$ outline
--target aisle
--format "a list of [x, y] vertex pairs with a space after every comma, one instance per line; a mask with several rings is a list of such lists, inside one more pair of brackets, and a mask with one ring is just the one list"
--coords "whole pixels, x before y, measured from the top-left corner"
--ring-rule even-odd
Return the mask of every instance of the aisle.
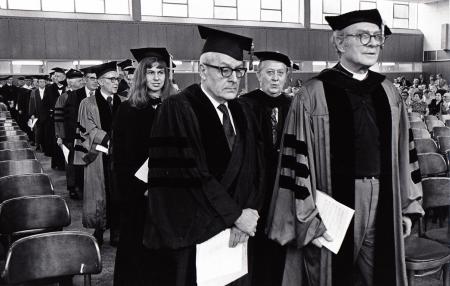
[[[74, 200], [69, 197], [69, 194], [66, 189], [66, 184], [65, 171], [53, 170], [50, 166], [50, 158], [45, 156], [42, 152], [36, 152], [36, 157], [40, 162], [45, 172], [50, 176], [55, 190], [55, 194], [62, 196], [65, 200], [69, 208], [71, 216], [71, 223], [69, 227], [65, 228], [65, 230], [79, 230], [86, 231], [92, 234], [94, 230], [82, 228], [82, 200]], [[100, 247], [103, 268], [100, 274], [92, 276], [92, 285], [108, 286], [113, 285], [113, 278], [114, 264], [116, 249], [109, 245], [109, 231], [104, 233], [105, 243]], [[74, 278], [74, 286], [83, 285], [82, 275]]]

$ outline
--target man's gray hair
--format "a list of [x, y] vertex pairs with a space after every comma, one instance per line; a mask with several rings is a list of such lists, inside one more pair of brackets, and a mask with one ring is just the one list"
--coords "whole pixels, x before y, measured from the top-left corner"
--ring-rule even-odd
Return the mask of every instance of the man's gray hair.
[[344, 32], [341, 30], [335, 30], [337, 31], [333, 31], [331, 38], [330, 36], [330, 41], [334, 47], [340, 59], [341, 53], [341, 51], [339, 51], [338, 46], [338, 41], [343, 41], [344, 39]]

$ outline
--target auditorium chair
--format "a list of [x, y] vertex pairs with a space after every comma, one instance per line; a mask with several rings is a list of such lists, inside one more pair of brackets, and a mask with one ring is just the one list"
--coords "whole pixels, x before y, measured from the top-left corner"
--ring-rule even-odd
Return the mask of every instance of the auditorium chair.
[[423, 154], [418, 154], [418, 158], [420, 170], [422, 177], [439, 176], [446, 176], [448, 171], [448, 167], [446, 162], [441, 154], [437, 153], [421, 153]]
[[47, 284], [59, 282], [65, 282], [65, 285], [71, 285], [72, 279], [74, 275], [84, 275], [84, 285], [91, 285], [91, 275], [100, 273], [102, 270], [102, 265], [100, 251], [95, 238], [89, 234], [77, 231], [61, 231], [30, 236], [20, 239], [13, 243], [8, 252], [5, 268], [2, 274], [3, 280], [8, 284], [16, 285], [18, 284], [38, 282]]
[[450, 136], [450, 127], [446, 127], [447, 126], [443, 127], [434, 127], [433, 130], [433, 136], [434, 138], [438, 138], [440, 136]]
[[20, 130], [14, 130], [10, 131], [0, 131], [0, 136], [11, 136], [26, 135], [26, 133], [24, 131]]
[[[448, 208], [450, 204], [449, 200], [450, 196], [450, 178], [446, 177], [432, 177], [423, 179], [422, 183], [423, 193], [423, 208], [426, 210], [434, 208], [439, 208], [448, 212]], [[424, 227], [420, 227], [419, 223], [419, 232], [422, 231], [423, 236], [430, 239], [437, 241], [449, 247], [450, 247], [450, 241], [448, 223], [446, 227], [444, 221], [446, 216], [442, 216], [439, 220], [439, 228], [435, 229], [427, 230], [427, 221], [424, 222]]]
[[408, 112], [408, 117], [411, 118], [422, 118], [422, 115], [420, 113], [416, 112]]
[[17, 175], [0, 178], [0, 204], [4, 201], [9, 199], [23, 196], [38, 195], [54, 195], [54, 189], [49, 176], [46, 174], [27, 174], [25, 175]]
[[424, 118], [425, 121], [432, 120], [439, 120], [437, 116], [433, 115], [426, 115]]
[[0, 132], [5, 131], [9, 131], [20, 130], [20, 128], [16, 126], [2, 126], [0, 123]]
[[448, 127], [450, 127], [450, 119], [446, 120], [445, 121], [445, 125]]
[[422, 119], [418, 117], [410, 117], [408, 118], [410, 123], [413, 122], [422, 122]]
[[414, 139], [420, 139], [427, 138], [431, 138], [431, 136], [427, 129], [423, 129], [411, 128], [413, 135]]
[[444, 127], [445, 125], [442, 121], [435, 119], [437, 120], [426, 120], [426, 124], [427, 128], [430, 132], [432, 131], [434, 127]]
[[38, 161], [36, 160], [22, 160], [18, 161], [1, 161], [0, 164], [0, 178], [7, 176], [27, 174], [38, 173], [43, 173], [43, 171], [42, 167]]
[[[443, 286], [449, 286], [449, 273], [450, 253], [448, 236], [448, 229], [437, 229], [424, 232], [422, 228], [423, 220], [421, 217], [419, 220], [419, 234], [410, 236], [405, 239], [405, 259], [408, 277], [408, 286], [414, 286], [414, 276], [423, 277], [437, 272], [442, 269]], [[444, 206], [449, 206], [450, 184], [450, 178], [427, 178], [422, 181], [423, 187], [423, 207], [426, 209]]]
[[0, 142], [9, 141], [21, 141], [26, 140], [24, 141], [28, 140], [28, 139], [27, 135], [17, 135], [13, 136], [0, 136]]
[[31, 149], [20, 149], [16, 150], [0, 150], [0, 161], [4, 161], [11, 160], [15, 161], [22, 160], [32, 159], [36, 159], [36, 157], [34, 153]]
[[418, 121], [416, 122], [410, 122], [411, 129], [412, 128], [423, 129], [427, 129], [427, 128], [426, 124], [422, 121]]
[[71, 220], [69, 210], [67, 205], [63, 198], [57, 195], [38, 195], [36, 196], [25, 196], [13, 198], [3, 201], [0, 205], [0, 233], [4, 239], [5, 248], [8, 248], [11, 243], [20, 238], [39, 233], [56, 231], [60, 231], [65, 227], [70, 225]]
[[29, 141], [3, 141], [5, 142], [0, 142], [0, 150], [9, 150], [24, 149], [31, 148], [28, 142]]
[[426, 138], [422, 139], [414, 139], [415, 145], [418, 154], [419, 153], [427, 153], [432, 152], [436, 153], [438, 152], [438, 148], [434, 140], [430, 138]]
[[446, 152], [450, 150], [450, 136], [439, 136], [437, 137], [439, 146], [439, 152], [442, 154], [446, 154]]

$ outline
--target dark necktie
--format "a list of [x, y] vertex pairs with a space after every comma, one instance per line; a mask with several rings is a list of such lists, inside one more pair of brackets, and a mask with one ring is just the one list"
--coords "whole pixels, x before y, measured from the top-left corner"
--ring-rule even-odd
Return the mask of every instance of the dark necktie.
[[113, 108], [112, 96], [108, 96], [107, 99], [108, 104], [111, 112], [112, 114]]
[[220, 104], [217, 108], [222, 112], [223, 116], [223, 127], [225, 135], [227, 139], [230, 150], [232, 151], [235, 138], [235, 135], [233, 127], [231, 123], [231, 121], [228, 108], [223, 104]]
[[271, 116], [272, 134], [272, 140], [274, 145], [276, 144], [277, 140], [277, 134], [278, 116], [278, 108], [276, 107], [272, 109]]

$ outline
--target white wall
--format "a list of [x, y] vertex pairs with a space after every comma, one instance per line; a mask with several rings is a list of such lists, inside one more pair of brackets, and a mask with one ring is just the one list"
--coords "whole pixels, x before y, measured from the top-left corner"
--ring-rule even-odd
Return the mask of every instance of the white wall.
[[418, 29], [421, 30], [424, 35], [424, 51], [433, 50], [441, 50], [441, 25], [444, 23], [450, 23], [450, 0], [442, 0], [434, 3], [424, 4], [419, 4], [418, 11]]

